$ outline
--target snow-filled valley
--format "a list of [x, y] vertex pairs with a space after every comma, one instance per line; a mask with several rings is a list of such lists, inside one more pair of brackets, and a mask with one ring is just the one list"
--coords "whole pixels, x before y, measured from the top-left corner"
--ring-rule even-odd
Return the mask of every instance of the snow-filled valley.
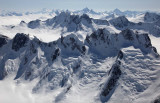
[[159, 13], [151, 12], [125, 11], [123, 12], [117, 9], [109, 12], [96, 12], [85, 7], [83, 10], [71, 11], [64, 11], [58, 10], [35, 12], [31, 13], [29, 12], [20, 14], [13, 12], [4, 12], [0, 13], [0, 103], [120, 103], [118, 102], [127, 103], [160, 103], [160, 41], [160, 17]]

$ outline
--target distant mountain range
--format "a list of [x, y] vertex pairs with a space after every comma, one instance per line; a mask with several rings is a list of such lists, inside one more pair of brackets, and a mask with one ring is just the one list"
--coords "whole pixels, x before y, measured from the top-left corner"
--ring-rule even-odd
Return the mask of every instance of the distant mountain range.
[[22, 13], [18, 12], [14, 12], [3, 10], [0, 11], [0, 15], [3, 16], [14, 16], [12, 15], [17, 16], [19, 16], [33, 14], [48, 14], [50, 15], [55, 14], [57, 15], [61, 12], [71, 12], [75, 14], [81, 14], [79, 15], [85, 14], [100, 15], [104, 14], [103, 15], [107, 14], [109, 15], [114, 14], [119, 16], [123, 16], [121, 15], [129, 17], [134, 17], [139, 14], [146, 12], [147, 11], [140, 11], [142, 12], [138, 11], [127, 11], [129, 10], [125, 11], [122, 11], [118, 9], [116, 9], [112, 11], [97, 12], [93, 10], [86, 7], [87, 8], [85, 8], [81, 10], [69, 11], [71, 10], [57, 10], [55, 9], [51, 10], [45, 9], [45, 8], [39, 11], [31, 12], [26, 12]]

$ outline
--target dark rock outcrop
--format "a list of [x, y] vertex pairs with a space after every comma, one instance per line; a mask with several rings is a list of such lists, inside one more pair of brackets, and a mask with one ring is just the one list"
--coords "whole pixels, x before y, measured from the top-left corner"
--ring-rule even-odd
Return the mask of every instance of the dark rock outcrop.
[[117, 59], [122, 59], [123, 57], [124, 56], [122, 51], [120, 50], [118, 54]]
[[144, 17], [144, 21], [147, 22], [154, 22], [160, 20], [160, 15], [159, 15], [155, 13], [146, 12]]
[[31, 55], [32, 53], [36, 53], [37, 51], [34, 44], [31, 42], [30, 45], [30, 51]]
[[93, 22], [98, 25], [109, 25], [108, 21], [106, 20], [97, 19], [93, 19]]
[[123, 59], [124, 54], [122, 54], [124, 53], [120, 50], [117, 56], [117, 58], [115, 62], [110, 70], [108, 74], [109, 76], [109, 78], [101, 93], [101, 95], [105, 97], [108, 96], [115, 87], [117, 83], [117, 82], [119, 79], [122, 73], [121, 69], [120, 65], [121, 67], [121, 61], [119, 60]]
[[107, 83], [103, 89], [101, 93], [101, 95], [106, 97], [106, 95], [107, 97], [112, 90], [113, 90], [116, 85], [117, 82], [120, 77], [122, 72], [121, 71], [120, 66], [121, 62], [117, 60], [115, 64], [114, 64], [109, 72], [110, 77]]
[[127, 30], [123, 30], [122, 33], [122, 34], [126, 40], [134, 40], [133, 35], [133, 31], [129, 30], [131, 29], [125, 29]]
[[98, 29], [98, 30], [94, 32], [89, 36], [87, 35], [86, 37], [86, 41], [89, 45], [90, 44], [94, 41], [98, 41], [99, 40], [103, 42], [104, 43], [108, 41], [107, 34], [110, 32], [108, 32], [104, 29]]
[[21, 48], [25, 46], [25, 45], [28, 41], [29, 40], [29, 36], [25, 34], [21, 33], [17, 33], [15, 37], [13, 38], [12, 47], [13, 50], [17, 51]]
[[28, 24], [28, 27], [32, 29], [38, 28], [40, 25], [41, 20], [37, 20], [39, 19], [32, 21], [31, 20]]
[[80, 18], [81, 20], [84, 19], [90, 24], [92, 23], [92, 19], [86, 14], [83, 14]]
[[58, 49], [60, 48], [56, 49], [52, 57], [52, 61], [54, 61], [60, 54], [60, 49]]
[[152, 46], [151, 41], [148, 35], [149, 34], [143, 34], [143, 35], [145, 39], [145, 45], [146, 49], [147, 47], [151, 47]]
[[110, 23], [115, 26], [115, 27], [119, 29], [123, 29], [124, 28], [132, 25], [133, 26], [135, 24], [129, 21], [128, 20], [125, 16], [121, 16], [119, 17], [118, 17], [114, 19], [110, 20]]
[[0, 36], [0, 47], [1, 47], [6, 44], [7, 44], [8, 40], [8, 37], [1, 35]]

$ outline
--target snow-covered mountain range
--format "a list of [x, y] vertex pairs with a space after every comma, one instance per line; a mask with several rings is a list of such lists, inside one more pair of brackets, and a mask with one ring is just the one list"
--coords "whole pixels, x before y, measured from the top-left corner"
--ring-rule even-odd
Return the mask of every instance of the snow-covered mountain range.
[[[160, 15], [156, 13], [152, 12], [121, 11], [117, 9], [110, 12], [96, 12], [87, 8], [82, 10], [72, 11], [65, 11], [55, 10], [49, 11], [45, 9], [43, 11], [36, 13], [26, 13], [18, 16], [16, 13], [10, 15], [6, 14], [1, 14], [0, 19], [2, 22], [0, 26], [0, 86], [2, 89], [1, 91], [5, 93], [0, 93], [0, 102], [5, 103], [11, 103], [15, 101], [17, 103], [25, 103], [29, 102], [34, 103], [107, 103], [159, 103], [160, 99], [160, 55], [160, 47], [159, 43], [160, 37]], [[11, 100], [6, 99], [7, 95], [11, 96]], [[6, 85], [6, 82], [11, 85], [10, 86]], [[11, 93], [6, 91], [11, 89]], [[25, 93], [23, 89], [27, 90]], [[16, 20], [16, 22], [10, 22]]]
[[51, 14], [49, 15], [55, 14], [57, 15], [61, 12], [72, 12], [72, 13], [81, 15], [84, 14], [99, 15], [104, 14], [102, 15], [109, 14], [114, 14], [120, 16], [121, 14], [121, 16], [123, 15], [131, 17], [134, 17], [138, 14], [144, 13], [145, 11], [144, 12], [134, 11], [122, 11], [118, 9], [116, 9], [112, 11], [103, 11], [99, 12], [95, 11], [92, 9], [90, 9], [86, 7], [87, 8], [85, 8], [81, 10], [61, 10], [55, 9], [51, 10], [44, 8], [43, 9], [39, 11], [27, 12], [19, 12], [11, 11], [1, 10], [0, 13], [1, 16], [20, 16], [24, 15], [37, 14]]

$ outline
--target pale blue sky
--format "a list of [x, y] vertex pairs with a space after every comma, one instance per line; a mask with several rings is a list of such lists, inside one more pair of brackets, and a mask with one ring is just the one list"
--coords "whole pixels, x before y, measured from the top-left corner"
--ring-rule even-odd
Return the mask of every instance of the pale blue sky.
[[156, 11], [160, 10], [160, 0], [0, 0], [0, 8], [1, 10], [24, 11], [39, 10], [43, 8], [54, 9], [64, 9], [75, 10], [79, 10], [85, 7], [87, 7], [94, 10], [101, 11], [108, 11], [112, 10], [116, 8], [118, 8], [121, 10], [137, 10], [141, 11], [146, 10], [152, 10]]

